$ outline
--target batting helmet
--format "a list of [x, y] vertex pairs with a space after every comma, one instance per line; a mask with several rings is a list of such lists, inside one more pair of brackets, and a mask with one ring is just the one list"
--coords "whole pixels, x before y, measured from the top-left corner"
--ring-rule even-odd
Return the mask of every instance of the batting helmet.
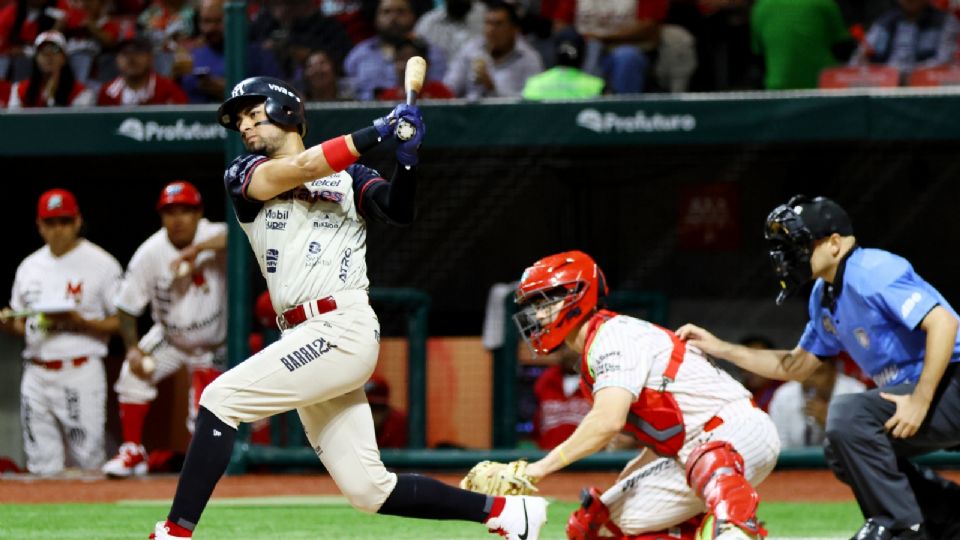
[[243, 109], [261, 102], [265, 102], [265, 111], [269, 120], [278, 125], [288, 127], [296, 127], [301, 136], [305, 136], [307, 129], [303, 99], [293, 87], [282, 80], [270, 77], [250, 77], [237, 84], [231, 92], [231, 97], [224, 102], [218, 110], [218, 120], [221, 125], [229, 129], [239, 131], [237, 124], [239, 112]]
[[547, 354], [561, 345], [568, 334], [595, 311], [599, 299], [608, 293], [606, 281], [602, 271], [589, 255], [579, 251], [569, 251], [540, 259], [524, 271], [515, 294], [515, 301], [521, 307], [514, 319], [520, 332], [536, 354]]
[[829, 236], [835, 233], [845, 236], [853, 235], [853, 227], [846, 212], [836, 202], [824, 197], [818, 197], [811, 199], [801, 195], [793, 196], [785, 205], [780, 205], [769, 214], [765, 223], [764, 234], [770, 245], [769, 255], [780, 284], [781, 290], [776, 301], [779, 305], [794, 292], [812, 279], [812, 270], [810, 262], [811, 253], [815, 241]]
[[177, 204], [186, 206], [197, 207], [202, 206], [202, 199], [200, 193], [194, 185], [186, 181], [179, 180], [168, 184], [163, 188], [155, 208], [159, 211], [168, 206]]

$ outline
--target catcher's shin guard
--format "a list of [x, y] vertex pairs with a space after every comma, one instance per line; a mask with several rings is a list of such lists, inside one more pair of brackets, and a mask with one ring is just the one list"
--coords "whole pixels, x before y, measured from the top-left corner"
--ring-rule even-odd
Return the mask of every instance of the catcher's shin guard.
[[618, 538], [623, 536], [621, 531], [610, 519], [609, 510], [600, 499], [601, 493], [596, 487], [584, 488], [581, 492], [581, 506], [570, 517], [566, 527], [567, 539], [572, 540], [597, 540], [601, 531], [605, 529]]
[[725, 441], [712, 441], [699, 447], [692, 452], [686, 463], [686, 481], [706, 503], [711, 514], [715, 515], [718, 527], [726, 523], [732, 523], [751, 535], [765, 537], [767, 533], [760, 525], [756, 515], [759, 500], [759, 496], [744, 476], [744, 462], [742, 457], [730, 443]]

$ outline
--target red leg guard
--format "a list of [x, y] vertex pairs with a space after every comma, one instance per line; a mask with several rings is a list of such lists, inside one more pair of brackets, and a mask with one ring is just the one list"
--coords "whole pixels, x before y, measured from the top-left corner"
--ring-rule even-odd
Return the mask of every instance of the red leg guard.
[[723, 441], [713, 441], [699, 447], [692, 452], [686, 463], [686, 474], [687, 482], [706, 503], [710, 512], [714, 514], [719, 521], [733, 523], [751, 534], [766, 535], [756, 518], [759, 496], [744, 476], [744, 465], [743, 458], [730, 443]]
[[592, 487], [581, 492], [581, 507], [574, 512], [569, 519], [566, 527], [567, 539], [572, 540], [597, 540], [601, 531], [605, 528], [617, 538], [623, 537], [622, 533], [610, 519], [609, 510], [600, 500], [601, 492], [597, 489]]

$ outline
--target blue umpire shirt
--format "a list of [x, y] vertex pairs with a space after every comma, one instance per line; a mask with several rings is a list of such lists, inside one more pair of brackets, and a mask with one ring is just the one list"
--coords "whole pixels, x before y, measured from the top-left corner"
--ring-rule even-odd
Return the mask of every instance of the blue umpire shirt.
[[[901, 257], [879, 249], [854, 248], [839, 265], [834, 287], [818, 278], [809, 299], [809, 319], [799, 344], [801, 348], [821, 358], [834, 356], [845, 350], [879, 387], [918, 382], [923, 367], [925, 354], [926, 332], [919, 330], [920, 323], [933, 308], [940, 305], [956, 317], [956, 313], [938, 291], [918, 275], [908, 261]], [[960, 342], [955, 342], [950, 362], [960, 361]]]

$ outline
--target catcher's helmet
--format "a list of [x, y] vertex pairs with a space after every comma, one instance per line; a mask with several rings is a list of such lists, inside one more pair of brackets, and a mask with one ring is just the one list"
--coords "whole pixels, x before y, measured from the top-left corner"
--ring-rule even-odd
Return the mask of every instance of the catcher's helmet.
[[168, 206], [178, 204], [193, 207], [198, 207], [202, 206], [202, 199], [200, 193], [194, 185], [189, 182], [180, 180], [169, 183], [163, 188], [155, 208], [159, 211]]
[[785, 205], [780, 205], [769, 214], [766, 221], [764, 231], [765, 238], [770, 244], [769, 254], [779, 281], [781, 289], [776, 301], [779, 305], [796, 290], [812, 279], [812, 272], [810, 258], [815, 241], [829, 236], [835, 233], [845, 236], [853, 235], [853, 227], [846, 212], [835, 202], [824, 197], [808, 198], [801, 195], [793, 196]]
[[521, 307], [514, 319], [522, 336], [537, 354], [547, 354], [561, 345], [568, 334], [582, 321], [595, 311], [599, 299], [608, 293], [605, 276], [592, 258], [580, 251], [570, 251], [542, 258], [524, 271], [515, 294], [515, 301]]
[[218, 110], [218, 120], [221, 125], [229, 129], [238, 130], [237, 123], [239, 112], [244, 108], [260, 102], [265, 102], [265, 112], [270, 121], [281, 126], [296, 127], [301, 136], [305, 136], [307, 127], [303, 100], [295, 88], [282, 80], [270, 77], [250, 77], [237, 84], [231, 92], [231, 97], [224, 102]]

